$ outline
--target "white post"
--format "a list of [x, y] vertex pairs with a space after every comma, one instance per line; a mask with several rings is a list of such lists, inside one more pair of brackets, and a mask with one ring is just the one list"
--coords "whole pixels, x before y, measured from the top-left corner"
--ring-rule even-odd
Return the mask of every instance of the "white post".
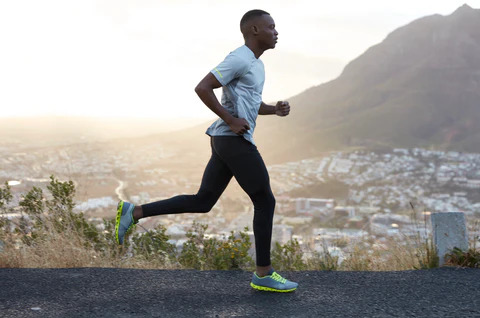
[[466, 225], [465, 216], [463, 212], [436, 212], [431, 215], [431, 217], [433, 236], [433, 240], [439, 259], [439, 266], [444, 265], [445, 261], [444, 257], [446, 253], [449, 253], [455, 247], [465, 251], [468, 249], [468, 237]]

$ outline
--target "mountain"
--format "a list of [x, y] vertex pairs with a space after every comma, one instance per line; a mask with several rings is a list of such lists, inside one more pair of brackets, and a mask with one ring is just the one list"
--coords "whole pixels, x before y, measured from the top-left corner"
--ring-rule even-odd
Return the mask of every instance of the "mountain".
[[[448, 16], [434, 15], [419, 19], [390, 33], [383, 42], [370, 48], [363, 54], [348, 64], [338, 79], [310, 89], [290, 99], [292, 110], [290, 118], [284, 122], [276, 124], [271, 118], [262, 118], [255, 136], [258, 142], [265, 145], [265, 152], [287, 159], [299, 159], [318, 154], [322, 151], [355, 147], [428, 147], [480, 152], [480, 11], [464, 5]], [[267, 142], [276, 134], [282, 142], [282, 148]]]
[[[260, 116], [254, 137], [264, 158], [270, 163], [301, 159], [316, 156], [326, 151], [363, 148], [421, 147], [480, 152], [480, 11], [464, 5], [448, 16], [434, 15], [419, 19], [390, 33], [382, 42], [370, 48], [363, 54], [349, 63], [338, 78], [324, 84], [309, 89], [289, 99], [292, 109], [287, 119], [274, 116]], [[186, 147], [200, 151], [208, 143], [202, 140], [207, 124], [184, 131], [176, 136], [169, 135], [170, 142], [179, 145], [190, 140], [194, 145]]]

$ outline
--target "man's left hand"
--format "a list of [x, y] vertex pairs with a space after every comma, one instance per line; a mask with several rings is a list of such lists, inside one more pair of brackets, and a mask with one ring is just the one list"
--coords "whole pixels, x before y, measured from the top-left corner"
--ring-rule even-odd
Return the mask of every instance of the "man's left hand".
[[275, 107], [275, 111], [276, 115], [281, 116], [283, 117], [288, 115], [290, 111], [290, 106], [288, 102], [289, 101], [278, 101]]

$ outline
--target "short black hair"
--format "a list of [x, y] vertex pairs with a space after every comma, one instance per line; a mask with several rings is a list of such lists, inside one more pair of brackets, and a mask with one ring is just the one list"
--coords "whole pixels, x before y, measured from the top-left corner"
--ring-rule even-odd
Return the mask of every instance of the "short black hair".
[[269, 13], [263, 10], [256, 9], [248, 11], [244, 14], [240, 22], [240, 28], [242, 29], [245, 24], [251, 20], [256, 17], [259, 17], [263, 15], [270, 15]]

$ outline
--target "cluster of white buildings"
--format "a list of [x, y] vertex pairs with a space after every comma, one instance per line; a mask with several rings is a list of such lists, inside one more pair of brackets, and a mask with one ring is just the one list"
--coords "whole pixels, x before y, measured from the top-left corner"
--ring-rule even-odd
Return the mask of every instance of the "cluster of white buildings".
[[417, 148], [413, 149], [395, 149], [390, 152], [335, 152], [321, 158], [305, 160], [270, 167], [271, 178], [274, 182], [274, 186], [282, 192], [288, 192], [303, 187], [333, 180], [342, 182], [348, 189], [347, 204], [357, 206], [376, 206], [388, 212], [409, 209], [410, 202], [414, 202], [419, 208], [431, 211], [443, 211], [452, 210], [463, 211], [467, 213], [479, 212], [480, 195], [477, 190], [480, 186], [480, 154], [466, 154], [455, 152], [430, 151], [424, 149]]

